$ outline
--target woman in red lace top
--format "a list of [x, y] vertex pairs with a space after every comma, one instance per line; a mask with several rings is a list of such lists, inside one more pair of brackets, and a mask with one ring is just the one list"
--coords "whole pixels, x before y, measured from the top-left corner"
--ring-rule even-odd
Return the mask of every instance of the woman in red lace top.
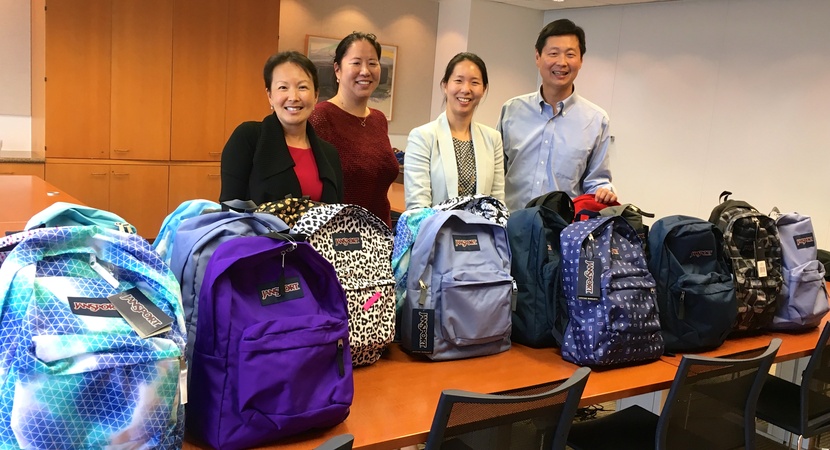
[[337, 87], [337, 94], [327, 101], [317, 104], [309, 120], [319, 137], [335, 146], [338, 151], [342, 166], [345, 203], [356, 204], [364, 207], [391, 226], [390, 204], [387, 196], [388, 189], [398, 175], [399, 166], [389, 141], [387, 120], [382, 112], [368, 106], [370, 97], [379, 84], [381, 69], [380, 62], [381, 48], [373, 34], [354, 32], [343, 39], [336, 48], [333, 64]]

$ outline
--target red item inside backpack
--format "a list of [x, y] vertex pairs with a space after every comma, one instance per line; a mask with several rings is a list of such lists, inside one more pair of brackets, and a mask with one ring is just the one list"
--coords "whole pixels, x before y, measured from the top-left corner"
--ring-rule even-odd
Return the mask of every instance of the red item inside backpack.
[[595, 200], [595, 194], [583, 194], [573, 199], [574, 209], [575, 213], [574, 222], [585, 220], [599, 215], [599, 211], [609, 206], [617, 206], [621, 204], [615, 201], [608, 204], [601, 203]]

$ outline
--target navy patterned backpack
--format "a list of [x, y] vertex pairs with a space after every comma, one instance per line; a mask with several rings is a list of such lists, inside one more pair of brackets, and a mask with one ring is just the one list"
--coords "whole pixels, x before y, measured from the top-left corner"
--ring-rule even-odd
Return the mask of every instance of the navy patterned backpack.
[[565, 331], [561, 351], [564, 359], [579, 365], [596, 366], [609, 366], [654, 360], [662, 355], [664, 347], [656, 305], [655, 282], [648, 270], [641, 243], [637, 233], [626, 220], [619, 216], [593, 218], [571, 224], [563, 230], [560, 236], [562, 256], [562, 278], [569, 319]]

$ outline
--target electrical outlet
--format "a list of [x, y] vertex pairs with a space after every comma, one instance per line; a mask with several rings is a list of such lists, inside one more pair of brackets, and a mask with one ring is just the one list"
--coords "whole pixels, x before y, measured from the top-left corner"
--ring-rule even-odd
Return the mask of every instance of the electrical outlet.
[[0, 150], [2, 149], [2, 145], [3, 143], [2, 139], [0, 139]]

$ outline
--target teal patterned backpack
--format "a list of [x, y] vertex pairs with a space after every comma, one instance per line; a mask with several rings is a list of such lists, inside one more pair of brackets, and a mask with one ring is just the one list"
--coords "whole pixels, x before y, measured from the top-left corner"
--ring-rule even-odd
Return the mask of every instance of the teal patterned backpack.
[[[114, 449], [181, 448], [183, 435], [185, 393], [179, 391], [184, 373], [184, 324], [178, 283], [173, 275], [145, 240], [138, 236], [95, 226], [70, 226], [38, 229], [0, 239], [0, 252], [4, 257], [0, 270], [0, 448], [63, 449], [109, 448]], [[124, 298], [127, 290], [146, 301], [131, 307], [149, 322], [172, 323], [151, 337], [142, 339], [107, 298], [113, 296]]]

